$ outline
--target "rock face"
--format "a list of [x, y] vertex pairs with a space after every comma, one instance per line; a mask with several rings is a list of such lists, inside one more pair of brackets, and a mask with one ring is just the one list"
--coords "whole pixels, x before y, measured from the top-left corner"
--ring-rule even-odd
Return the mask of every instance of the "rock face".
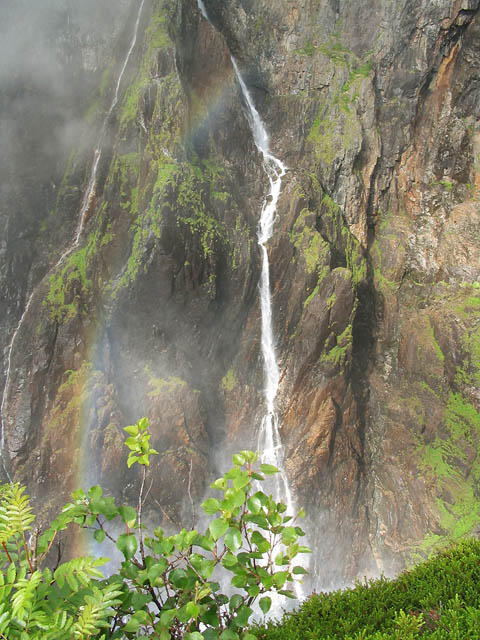
[[477, 455], [480, 435], [480, 172], [480, 0], [362, 0], [353, 4], [336, 0], [204, 0], [211, 22], [205, 21], [194, 0], [144, 0], [137, 36], [120, 88], [119, 101], [108, 121], [95, 185], [78, 246], [71, 245], [96, 146], [131, 39], [140, 4], [93, 2], [80, 11], [74, 3], [52, 1], [44, 33], [55, 33], [50, 77], [32, 85], [33, 70], [9, 78], [1, 103], [8, 153], [3, 156], [0, 212], [4, 228], [0, 266], [2, 342], [4, 356], [3, 455], [6, 470], [53, 511], [76, 485], [100, 482], [121, 496], [134, 495], [134, 478], [125, 476], [122, 426], [149, 415], [157, 457], [154, 464], [150, 508], [157, 519], [190, 520], [191, 500], [198, 502], [212, 478], [235, 448], [254, 448], [263, 404], [258, 285], [260, 260], [255, 231], [267, 184], [244, 112], [230, 57], [234, 55], [269, 133], [273, 152], [287, 165], [270, 252], [273, 311], [281, 380], [277, 402], [289, 478], [308, 515], [316, 586], [332, 586], [366, 573], [392, 572], [446, 539], [475, 533], [480, 523], [480, 468]]

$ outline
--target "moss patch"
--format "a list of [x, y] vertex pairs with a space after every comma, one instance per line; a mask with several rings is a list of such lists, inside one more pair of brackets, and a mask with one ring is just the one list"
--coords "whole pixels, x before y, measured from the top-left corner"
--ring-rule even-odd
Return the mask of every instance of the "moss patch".
[[233, 368], [230, 368], [222, 379], [221, 384], [222, 389], [227, 392], [231, 392], [235, 388], [237, 381]]

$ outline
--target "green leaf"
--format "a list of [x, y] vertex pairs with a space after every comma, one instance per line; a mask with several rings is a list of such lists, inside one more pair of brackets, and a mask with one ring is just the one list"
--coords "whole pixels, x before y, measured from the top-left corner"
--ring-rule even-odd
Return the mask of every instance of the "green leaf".
[[293, 574], [299, 575], [303, 574], [307, 574], [308, 572], [304, 567], [300, 566], [295, 566], [293, 569]]
[[244, 456], [241, 454], [235, 454], [232, 456], [233, 464], [240, 467], [244, 465], [246, 461]]
[[242, 638], [242, 640], [257, 640], [257, 636], [254, 635], [250, 633], [246, 633]]
[[188, 577], [186, 572], [183, 568], [173, 569], [169, 575], [169, 580], [177, 589], [181, 589], [185, 588], [188, 583]]
[[163, 609], [160, 616], [160, 624], [164, 626], [169, 627], [173, 619], [175, 618], [177, 611], [176, 609], [165, 610]]
[[236, 489], [241, 489], [248, 485], [250, 481], [250, 478], [247, 471], [242, 471], [240, 475], [236, 477], [233, 481], [233, 487]]
[[215, 549], [215, 544], [213, 540], [207, 536], [202, 536], [195, 541], [195, 545], [199, 546], [204, 549], [208, 551], [213, 551], [214, 547]]
[[214, 514], [221, 509], [220, 501], [214, 498], [209, 498], [201, 504], [201, 506], [207, 515], [212, 515]]
[[131, 559], [135, 554], [137, 550], [138, 544], [135, 535], [131, 534], [121, 534], [118, 539], [116, 545], [118, 549], [122, 552], [127, 560]]
[[211, 488], [221, 490], [223, 491], [227, 486], [227, 484], [226, 480], [222, 477], [215, 480], [210, 486]]
[[240, 507], [244, 504], [246, 499], [246, 495], [244, 491], [240, 489], [229, 488], [225, 493], [225, 499], [222, 503], [222, 508], [227, 501], [228, 505], [225, 506], [230, 506], [234, 507]]
[[125, 431], [132, 436], [137, 436], [139, 431], [137, 425], [131, 425], [124, 428]]
[[147, 430], [149, 426], [149, 423], [148, 418], [144, 417], [143, 417], [138, 421], [137, 425], [138, 424], [139, 431], [143, 431], [142, 432]]
[[91, 500], [99, 500], [102, 496], [103, 492], [102, 488], [98, 485], [95, 485], [88, 490], [88, 498]]
[[230, 568], [238, 564], [238, 560], [237, 559], [233, 554], [229, 553], [227, 553], [224, 557], [222, 561], [223, 566], [226, 568]]
[[198, 616], [200, 612], [200, 608], [195, 602], [191, 601], [186, 604], [186, 611], [190, 619], [191, 618], [196, 619]]
[[240, 640], [238, 634], [230, 629], [227, 629], [220, 635], [219, 640]]
[[249, 586], [248, 592], [249, 596], [254, 598], [258, 596], [260, 592], [260, 590], [259, 586], [255, 584], [250, 587]]
[[266, 475], [272, 475], [278, 473], [279, 473], [279, 469], [276, 467], [272, 465], [264, 463], [263, 462], [260, 466], [260, 468], [261, 472]]
[[193, 632], [187, 632], [184, 637], [185, 640], [204, 640], [204, 636], [199, 632], [195, 631]]
[[242, 545], [242, 535], [238, 529], [230, 528], [226, 534], [224, 540], [225, 544], [230, 550], [230, 551], [234, 552], [240, 549]]
[[235, 594], [230, 598], [229, 605], [231, 611], [232, 611], [236, 609], [242, 605], [243, 601], [243, 597], [239, 594]]
[[127, 505], [119, 506], [118, 510], [119, 514], [122, 519], [127, 525], [130, 529], [134, 526], [137, 518], [137, 514], [136, 509]]
[[139, 458], [138, 456], [131, 454], [130, 454], [127, 460], [127, 467], [130, 468]]
[[297, 542], [296, 541], [298, 537], [295, 529], [296, 528], [287, 526], [283, 529], [282, 534], [282, 540], [283, 544], [288, 545], [292, 543]]
[[135, 612], [125, 626], [123, 631], [132, 632], [136, 632], [142, 624], [147, 624], [151, 621], [150, 617], [146, 611], [141, 610], [136, 612]]
[[129, 448], [134, 451], [140, 452], [141, 450], [139, 440], [137, 437], [128, 437], [124, 442], [125, 445]]
[[96, 529], [94, 532], [94, 538], [98, 543], [102, 543], [104, 540], [106, 536], [106, 534], [104, 530], [102, 529]]
[[247, 500], [247, 504], [248, 508], [252, 514], [257, 514], [260, 512], [262, 505], [260, 501], [257, 496], [252, 496]]
[[271, 607], [272, 602], [270, 597], [269, 596], [265, 596], [259, 600], [259, 606], [261, 610], [264, 614], [265, 615], [267, 614]]
[[296, 599], [296, 597], [294, 593], [290, 590], [279, 590], [278, 593], [287, 597], [291, 599]]
[[245, 605], [243, 605], [238, 611], [235, 620], [236, 624], [240, 627], [244, 627], [248, 625], [249, 619], [253, 612], [251, 608]]
[[214, 540], [218, 540], [221, 536], [225, 534], [228, 529], [228, 523], [223, 520], [219, 519], [215, 519], [210, 522], [209, 527], [210, 532]]
[[13, 563], [11, 563], [7, 571], [7, 584], [13, 584], [15, 580], [16, 574], [16, 565]]

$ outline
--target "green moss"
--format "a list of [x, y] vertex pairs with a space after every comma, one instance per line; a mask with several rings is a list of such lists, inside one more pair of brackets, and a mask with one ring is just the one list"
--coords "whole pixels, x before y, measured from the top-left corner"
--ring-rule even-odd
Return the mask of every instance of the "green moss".
[[43, 304], [47, 307], [50, 317], [57, 322], [61, 322], [66, 319], [71, 318], [81, 309], [85, 309], [85, 303], [91, 292], [92, 282], [87, 277], [87, 246], [71, 254], [65, 261], [63, 268], [57, 268], [57, 273], [51, 275], [48, 281], [49, 289]]
[[307, 217], [315, 218], [316, 214], [304, 208], [300, 213], [289, 236], [292, 243], [302, 253], [305, 263], [307, 273], [312, 273], [320, 268], [328, 255], [328, 246], [314, 226], [307, 223]]
[[[459, 394], [451, 392], [448, 401], [443, 420], [442, 436], [437, 435], [432, 443], [420, 448], [420, 467], [429, 477], [435, 481], [441, 496], [436, 500], [441, 526], [445, 532], [443, 539], [458, 539], [471, 533], [480, 521], [480, 501], [479, 497], [480, 481], [480, 461], [474, 457], [469, 473], [465, 474], [463, 470], [472, 450], [476, 450], [480, 442], [480, 415], [473, 405]], [[424, 541], [423, 548], [439, 539]]]
[[168, 32], [166, 16], [163, 9], [161, 9], [153, 14], [146, 31], [146, 40], [149, 47], [148, 54], [150, 49], [159, 49], [161, 50], [173, 46], [173, 44]]
[[333, 34], [326, 43], [322, 43], [316, 48], [336, 65], [347, 65], [352, 58], [352, 57], [356, 58], [351, 50], [347, 48], [340, 42], [338, 34]]
[[123, 129], [135, 120], [141, 104], [142, 97], [147, 86], [152, 82], [152, 78], [157, 75], [158, 59], [158, 52], [173, 45], [168, 33], [166, 18], [164, 9], [161, 9], [154, 13], [145, 32], [145, 48], [142, 58], [141, 66], [135, 79], [129, 86], [126, 92], [121, 107], [120, 124]]
[[327, 300], [327, 308], [330, 309], [332, 308], [335, 302], [336, 298], [336, 293], [334, 292]]
[[227, 234], [224, 226], [210, 214], [205, 204], [207, 193], [210, 194], [212, 180], [216, 179], [217, 173], [207, 164], [203, 163], [202, 165], [185, 165], [181, 178], [177, 185], [177, 202], [181, 209], [186, 215], [177, 218], [177, 224], [187, 226], [193, 236], [199, 238], [205, 258], [212, 254], [214, 245], [217, 240], [223, 243], [227, 243]]
[[311, 40], [307, 40], [302, 47], [296, 50], [295, 49], [295, 53], [299, 55], [312, 57], [316, 51], [317, 49]]
[[317, 159], [329, 166], [332, 164], [337, 154], [338, 145], [333, 130], [332, 132], [333, 125], [330, 120], [322, 115], [318, 114], [307, 137], [307, 142], [309, 142], [313, 145]]
[[355, 236], [347, 229], [347, 232], [344, 236], [346, 243], [345, 252], [347, 267], [350, 271], [352, 275], [352, 282], [354, 286], [358, 286], [362, 282], [366, 281], [368, 272], [367, 267], [367, 261], [362, 248]]
[[235, 388], [237, 381], [233, 368], [230, 368], [222, 379], [221, 386], [222, 389], [227, 392], [231, 392]]
[[149, 398], [156, 398], [162, 394], [167, 393], [174, 393], [183, 388], [187, 388], [187, 383], [182, 379], [178, 377], [170, 377], [165, 379], [156, 377], [150, 377], [148, 384], [150, 390], [147, 394]]
[[335, 365], [337, 367], [343, 367], [346, 363], [351, 353], [352, 341], [352, 325], [348, 325], [344, 331], [336, 338], [336, 345], [327, 352], [322, 354], [321, 358], [321, 362], [325, 364]]

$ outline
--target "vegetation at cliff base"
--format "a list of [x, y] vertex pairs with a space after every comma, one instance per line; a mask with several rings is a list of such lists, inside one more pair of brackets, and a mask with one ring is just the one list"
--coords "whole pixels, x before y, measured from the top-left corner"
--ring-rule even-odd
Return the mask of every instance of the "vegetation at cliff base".
[[281, 620], [270, 622], [253, 630], [259, 640], [411, 640], [428, 638], [438, 640], [472, 640], [480, 638], [480, 541], [474, 539], [464, 541], [408, 571], [403, 572], [396, 580], [379, 579], [357, 584], [354, 588], [330, 593], [313, 594], [301, 607], [298, 612], [285, 614]]
[[[73, 492], [71, 501], [41, 535], [34, 528], [35, 517], [24, 487], [14, 483], [0, 486], [0, 640], [111, 640], [115, 639], [204, 640], [413, 640], [420, 638], [461, 640], [480, 638], [480, 540], [466, 540], [391, 580], [384, 578], [357, 583], [355, 588], [313, 595], [295, 612], [285, 613], [280, 620], [253, 624], [253, 606], [255, 601], [263, 614], [269, 613], [272, 603], [271, 592], [293, 598], [292, 584], [306, 572], [296, 561], [299, 554], [310, 552], [299, 541], [304, 534], [295, 516], [286, 513], [286, 507], [258, 489], [265, 476], [276, 474], [276, 467], [258, 463], [258, 454], [245, 450], [233, 456], [234, 467], [210, 486], [221, 496], [207, 498], [201, 506], [209, 519], [205, 532], [184, 529], [168, 536], [159, 526], [151, 533], [142, 521], [150, 458], [158, 453], [151, 447], [147, 419], [127, 427], [128, 467], [140, 465], [141, 483], [136, 507], [118, 504], [98, 486]], [[100, 568], [108, 559], [89, 555], [62, 562], [52, 560], [50, 553], [58, 533], [68, 527], [89, 529], [97, 543], [109, 543], [123, 555], [121, 566], [106, 579]], [[219, 569], [227, 577], [228, 587], [220, 586]]]
[[[257, 640], [249, 629], [255, 601], [265, 614], [272, 605], [271, 592], [293, 598], [292, 584], [307, 571], [295, 562], [298, 555], [310, 551], [298, 541], [304, 534], [297, 522], [298, 515], [287, 514], [285, 505], [259, 490], [259, 483], [279, 470], [268, 464], [257, 464], [258, 454], [245, 450], [233, 456], [234, 467], [210, 486], [221, 496], [208, 498], [201, 506], [210, 519], [205, 532], [184, 529], [170, 536], [159, 527], [150, 533], [142, 521], [146, 492], [147, 471], [151, 456], [158, 453], [151, 447], [147, 419], [125, 428], [129, 436], [125, 442], [129, 450], [127, 466], [140, 465], [142, 472], [137, 506], [117, 505], [113, 498], [104, 496], [101, 486], [94, 486], [86, 493], [81, 489], [72, 493], [72, 501], [64, 506], [60, 514], [40, 536], [33, 526], [35, 519], [25, 488], [16, 483], [0, 486], [0, 640], [119, 640], [155, 638], [159, 640]], [[106, 579], [99, 568], [107, 562], [106, 558], [81, 557], [55, 564], [49, 556], [57, 534], [71, 526], [90, 530], [97, 543], [109, 543], [123, 555], [121, 566]], [[228, 589], [221, 586], [227, 576]]]

